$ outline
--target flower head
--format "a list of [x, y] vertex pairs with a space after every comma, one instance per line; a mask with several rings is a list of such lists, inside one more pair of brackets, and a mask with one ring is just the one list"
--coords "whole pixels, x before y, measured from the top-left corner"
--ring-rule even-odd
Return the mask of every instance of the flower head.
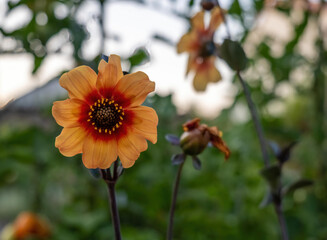
[[64, 156], [73, 156], [83, 152], [82, 158], [84, 165], [88, 168], [96, 168], [107, 169], [119, 157], [124, 168], [130, 167], [135, 163], [141, 152], [146, 150], [148, 146], [146, 139], [156, 144], [157, 139], [157, 131], [158, 117], [154, 109], [144, 106], [140, 106], [145, 100], [148, 94], [153, 91], [155, 87], [155, 83], [149, 80], [148, 76], [144, 73], [140, 72], [124, 75], [121, 68], [120, 57], [116, 55], [110, 55], [108, 63], [102, 59], [98, 67], [98, 75], [90, 68], [86, 66], [80, 66], [62, 75], [59, 81], [60, 85], [68, 91], [69, 99], [62, 101], [58, 101], [53, 103], [52, 113], [57, 123], [64, 127], [60, 135], [56, 138], [55, 145]]
[[201, 153], [207, 146], [209, 142], [215, 147], [224, 153], [226, 161], [230, 155], [230, 150], [222, 139], [222, 132], [216, 127], [209, 127], [205, 124], [200, 125], [200, 121], [199, 117], [194, 119], [189, 121], [183, 124], [183, 128], [184, 132], [180, 139], [180, 145], [183, 150], [185, 154], [192, 155], [196, 155]]
[[36, 239], [47, 239], [50, 235], [50, 231], [48, 226], [44, 220], [43, 220], [38, 216], [33, 213], [29, 212], [23, 212], [18, 216], [13, 225], [13, 231], [14, 239], [19, 240], [30, 239], [28, 238], [32, 237]]
[[191, 71], [195, 71], [195, 76], [193, 81], [193, 85], [196, 91], [204, 91], [206, 87], [209, 82], [217, 82], [221, 80], [221, 76], [218, 70], [215, 66], [215, 53], [216, 49], [213, 39], [214, 33], [218, 27], [223, 21], [221, 12], [222, 10], [218, 7], [216, 7], [211, 10], [211, 17], [209, 25], [205, 28], [204, 20], [204, 16], [205, 12], [201, 11], [194, 16], [191, 21], [192, 27], [191, 31], [182, 36], [182, 37], [177, 45], [177, 52], [180, 53], [184, 52], [188, 52], [189, 54], [188, 64], [186, 74], [187, 74]]

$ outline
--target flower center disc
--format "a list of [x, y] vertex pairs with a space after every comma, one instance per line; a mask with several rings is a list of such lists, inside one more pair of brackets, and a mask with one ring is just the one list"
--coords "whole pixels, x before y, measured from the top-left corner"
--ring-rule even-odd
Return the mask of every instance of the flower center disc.
[[115, 100], [111, 100], [104, 98], [100, 99], [90, 106], [89, 117], [87, 121], [91, 123], [94, 128], [94, 130], [98, 131], [100, 133], [104, 132], [105, 133], [111, 134], [122, 125], [122, 121], [124, 118], [124, 111], [122, 107], [118, 104], [113, 101]]

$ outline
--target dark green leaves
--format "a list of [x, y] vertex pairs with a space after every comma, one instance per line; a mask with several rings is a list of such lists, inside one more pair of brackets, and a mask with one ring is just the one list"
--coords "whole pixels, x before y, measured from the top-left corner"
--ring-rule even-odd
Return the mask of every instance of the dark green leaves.
[[281, 175], [281, 170], [279, 166], [277, 165], [272, 165], [272, 166], [265, 168], [261, 171], [262, 176], [266, 179], [270, 186], [272, 190], [277, 190], [278, 188], [279, 182]]
[[221, 46], [220, 50], [220, 54], [221, 58], [225, 60], [228, 65], [234, 70], [237, 71], [241, 71], [245, 69], [247, 64], [247, 58], [243, 49], [241, 45], [237, 42], [233, 41], [229, 39], [225, 39], [225, 40]]
[[297, 143], [298, 142], [294, 141], [287, 145], [286, 147], [282, 148], [276, 143], [272, 141], [268, 143], [270, 144], [269, 145], [280, 164], [283, 164], [289, 160], [291, 155], [291, 151], [293, 148]]
[[290, 159], [290, 154], [292, 149], [296, 144], [296, 142], [293, 142], [291, 143], [280, 151], [276, 156], [277, 158], [280, 162], [280, 163], [284, 163]]
[[141, 47], [142, 48], [137, 48], [134, 52], [128, 59], [131, 65], [131, 68], [138, 65], [143, 64], [149, 61], [150, 60], [150, 56], [148, 52], [145, 48]]
[[313, 181], [311, 180], [306, 179], [302, 179], [300, 180], [299, 180], [286, 187], [283, 188], [282, 193], [284, 195], [289, 194], [297, 190], [298, 189], [306, 187], [311, 186], [313, 185]]

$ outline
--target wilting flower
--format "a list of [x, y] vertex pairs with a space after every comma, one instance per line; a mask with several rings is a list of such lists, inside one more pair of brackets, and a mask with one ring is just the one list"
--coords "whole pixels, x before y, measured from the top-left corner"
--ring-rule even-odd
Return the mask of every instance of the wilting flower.
[[189, 121], [183, 124], [183, 128], [184, 132], [180, 138], [180, 145], [183, 150], [185, 154], [192, 155], [197, 155], [201, 153], [207, 146], [209, 142], [215, 147], [221, 151], [225, 154], [226, 161], [230, 155], [230, 151], [229, 149], [222, 139], [222, 132], [216, 127], [209, 127], [205, 124], [200, 125], [200, 121], [199, 117]]
[[183, 128], [184, 132], [179, 139], [176, 135], [167, 134], [166, 137], [167, 141], [174, 145], [180, 146], [184, 153], [173, 155], [172, 160], [172, 164], [177, 165], [182, 164], [185, 160], [187, 156], [191, 156], [193, 161], [194, 168], [199, 170], [201, 167], [201, 162], [197, 155], [203, 152], [203, 151], [210, 143], [224, 153], [226, 161], [230, 155], [230, 150], [222, 139], [222, 132], [216, 127], [209, 127], [205, 124], [200, 124], [200, 120], [198, 117], [183, 124]]
[[217, 82], [221, 80], [221, 76], [218, 70], [215, 66], [215, 61], [216, 57], [215, 55], [216, 48], [213, 39], [214, 33], [218, 27], [223, 21], [221, 12], [222, 10], [218, 7], [216, 7], [211, 10], [211, 17], [209, 25], [205, 28], [204, 20], [204, 16], [205, 12], [201, 11], [194, 16], [191, 21], [192, 27], [191, 31], [182, 36], [182, 37], [177, 45], [177, 52], [180, 53], [184, 52], [188, 52], [189, 54], [188, 64], [186, 74], [187, 74], [191, 71], [195, 71], [195, 76], [193, 81], [193, 85], [196, 91], [204, 91], [206, 87], [209, 82]]
[[101, 59], [98, 69], [98, 75], [90, 68], [86, 66], [80, 66], [64, 74], [59, 81], [60, 85], [68, 91], [69, 95], [69, 99], [62, 101], [55, 102], [52, 109], [52, 113], [57, 123], [64, 127], [60, 135], [56, 138], [55, 145], [63, 155], [70, 157], [83, 152], [82, 158], [84, 165], [88, 168], [97, 168], [106, 169], [119, 157], [124, 168], [130, 167], [135, 163], [141, 152], [146, 150], [148, 146], [146, 139], [156, 144], [157, 139], [157, 130], [158, 118], [156, 113], [152, 108], [144, 106], [140, 106], [145, 100], [148, 94], [153, 91], [155, 87], [155, 83], [149, 80], [148, 76], [144, 72], [140, 72], [124, 75], [121, 68], [120, 56], [110, 55], [108, 63]]

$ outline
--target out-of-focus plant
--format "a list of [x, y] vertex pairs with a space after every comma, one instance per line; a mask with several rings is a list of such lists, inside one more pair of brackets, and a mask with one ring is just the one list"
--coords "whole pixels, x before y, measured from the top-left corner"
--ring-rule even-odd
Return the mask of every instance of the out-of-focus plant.
[[[281, 231], [282, 237], [285, 240], [289, 239], [288, 232], [282, 209], [282, 188], [280, 179], [282, 167], [284, 162], [280, 160], [280, 166], [270, 166], [270, 162], [268, 152], [266, 140], [264, 134], [263, 128], [249, 89], [246, 83], [241, 75], [241, 71], [245, 70], [247, 65], [248, 60], [242, 47], [237, 41], [231, 41], [231, 34], [227, 25], [226, 20], [224, 25], [226, 25], [228, 38], [224, 40], [222, 45], [215, 44], [211, 36], [211, 46], [213, 46], [212, 55], [219, 55], [235, 72], [242, 86], [256, 131], [259, 139], [262, 155], [264, 161], [265, 167], [262, 172], [264, 177], [267, 179], [270, 184], [270, 193], [273, 199], [273, 201], [278, 218]], [[203, 0], [201, 4], [204, 10], [216, 9], [220, 7], [219, 0], [212, 1], [208, 0]], [[182, 47], [187, 44], [184, 44], [189, 42], [190, 48], [196, 46], [196, 42], [191, 40], [192, 33], [192, 30], [188, 35], [184, 36], [181, 41], [177, 46], [178, 51], [182, 42]], [[294, 184], [295, 188], [308, 185], [310, 184], [306, 181], [302, 182]], [[220, 22], [225, 20], [225, 16], [224, 11], [219, 11], [219, 15]], [[287, 47], [293, 49], [295, 44], [291, 42]], [[192, 25], [196, 25], [193, 18]], [[199, 25], [204, 27], [203, 21]], [[190, 60], [187, 69], [190, 69]], [[197, 86], [194, 84], [195, 89], [199, 90]], [[303, 31], [303, 29], [299, 27], [299, 31]], [[207, 75], [206, 80], [210, 79]], [[289, 152], [288, 155], [285, 159], [289, 158]], [[305, 14], [305, 19], [308, 17]], [[298, 42], [298, 39], [294, 40]], [[306, 23], [306, 19], [304, 23]], [[209, 25], [210, 27], [211, 21]]]
[[194, 70], [195, 74], [193, 81], [193, 86], [196, 91], [205, 91], [208, 83], [212, 82], [213, 83], [217, 82], [221, 80], [221, 76], [218, 70], [215, 65], [216, 57], [216, 50], [213, 38], [216, 30], [223, 21], [222, 16], [220, 12], [222, 11], [219, 7], [215, 7], [210, 11], [211, 16], [209, 25], [205, 26], [204, 18], [205, 16], [205, 11], [199, 11], [191, 20], [192, 26], [191, 31], [182, 36], [182, 37], [177, 45], [177, 53], [188, 52], [189, 54], [188, 63], [186, 73], [187, 74]]
[[193, 167], [197, 170], [201, 170], [201, 162], [197, 155], [203, 152], [210, 142], [215, 148], [216, 148], [223, 152], [225, 156], [225, 160], [229, 159], [230, 154], [230, 150], [222, 139], [222, 132], [216, 127], [209, 127], [205, 124], [200, 124], [200, 120], [198, 117], [183, 124], [183, 128], [184, 132], [179, 138], [174, 135], [166, 135], [166, 140], [170, 142], [171, 144], [179, 146], [184, 153], [173, 155], [172, 160], [172, 165], [179, 165], [179, 167], [174, 185], [170, 210], [170, 214], [167, 231], [167, 240], [173, 239], [173, 230], [174, 214], [176, 206], [179, 184], [183, 167], [187, 156], [192, 156]]
[[[73, 56], [77, 63], [81, 63], [84, 61], [81, 52], [82, 43], [88, 38], [88, 33], [85, 27], [76, 21], [76, 14], [83, 1], [73, 1], [63, 0], [65, 1], [49, 0], [42, 1], [38, 0], [21, 0], [13, 2], [8, 0], [8, 9], [5, 16], [9, 16], [19, 9], [28, 9], [32, 16], [30, 20], [28, 20], [26, 24], [12, 31], [6, 29], [6, 26], [0, 27], [0, 33], [5, 37], [10, 38], [16, 42], [11, 47], [0, 45], [0, 53], [19, 53], [26, 52], [32, 54], [34, 58], [34, 64], [33, 73], [35, 73], [41, 65], [44, 59], [51, 54], [66, 53], [65, 47], [73, 46]], [[54, 39], [58, 39], [58, 43], [54, 43]]]
[[39, 216], [34, 213], [30, 212], [22, 212], [17, 217], [15, 221], [4, 228], [0, 236], [2, 240], [25, 240], [29, 239], [44, 240], [50, 239], [51, 233], [50, 228], [47, 222]]

